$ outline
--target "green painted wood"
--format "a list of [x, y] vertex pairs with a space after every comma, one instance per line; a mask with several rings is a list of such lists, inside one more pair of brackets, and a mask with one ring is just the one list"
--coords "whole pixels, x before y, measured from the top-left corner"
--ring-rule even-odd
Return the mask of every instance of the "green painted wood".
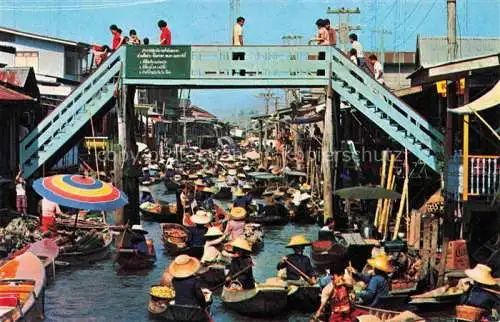
[[190, 78], [191, 72], [191, 46], [167, 46], [153, 45], [143, 46], [127, 45], [126, 50], [126, 62], [125, 75], [127, 78], [148, 79], [186, 79]]

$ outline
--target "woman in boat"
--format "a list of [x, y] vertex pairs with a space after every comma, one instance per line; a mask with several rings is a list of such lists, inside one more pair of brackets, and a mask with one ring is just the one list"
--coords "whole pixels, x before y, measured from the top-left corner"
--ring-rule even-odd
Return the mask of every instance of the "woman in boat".
[[252, 249], [248, 242], [244, 239], [240, 237], [234, 240], [231, 244], [233, 249], [234, 255], [229, 266], [229, 274], [226, 279], [227, 282], [233, 281], [232, 276], [238, 275], [234, 279], [240, 282], [244, 290], [251, 289], [255, 289], [255, 282], [252, 268], [253, 264], [253, 260], [250, 256]]
[[149, 233], [143, 229], [142, 225], [133, 225], [131, 229], [132, 233], [131, 240], [131, 245], [132, 249], [136, 250], [139, 254], [144, 255], [149, 255], [150, 251], [147, 245], [145, 235]]
[[321, 296], [321, 303], [313, 318], [318, 319], [329, 302], [330, 304], [330, 315], [329, 322], [351, 322], [356, 315], [350, 302], [349, 295], [349, 286], [343, 276], [343, 268], [337, 265], [332, 272], [332, 279], [322, 291]]
[[311, 245], [311, 242], [306, 239], [303, 235], [296, 235], [291, 237], [290, 241], [286, 247], [294, 249], [294, 253], [284, 257], [282, 259], [277, 265], [277, 270], [286, 269], [286, 277], [288, 281], [298, 282], [305, 277], [295, 269], [292, 265], [302, 272], [307, 275], [307, 276], [313, 284], [316, 283], [316, 274], [311, 264], [310, 258], [303, 254], [305, 246]]
[[239, 237], [244, 238], [245, 220], [246, 214], [246, 210], [241, 207], [233, 207], [231, 210], [229, 220], [225, 230], [224, 235], [229, 237], [233, 240], [235, 240]]
[[142, 195], [141, 194], [140, 204], [142, 204], [148, 202], [153, 203], [155, 202], [152, 195], [150, 191], [147, 187], [141, 187], [141, 190], [140, 188]]
[[203, 256], [201, 259], [201, 263], [204, 265], [208, 265], [219, 262], [223, 261], [223, 257], [221, 252], [223, 244], [225, 237], [224, 235], [218, 227], [210, 227], [205, 235], [206, 240], [204, 248]]
[[288, 211], [285, 206], [281, 203], [277, 203], [275, 199], [274, 192], [272, 191], [267, 191], [262, 194], [263, 198], [264, 197], [266, 204], [263, 209], [263, 212], [265, 217], [272, 217], [277, 216], [285, 218], [288, 217]]
[[491, 276], [491, 268], [486, 265], [478, 264], [472, 269], [466, 269], [465, 273], [474, 283], [469, 289], [463, 297], [461, 304], [475, 307], [484, 311], [483, 317], [488, 321], [493, 321], [491, 316], [493, 307], [498, 309], [500, 302], [500, 292], [498, 288], [496, 280]]
[[206, 240], [205, 235], [209, 229], [205, 225], [211, 222], [211, 216], [207, 211], [198, 210], [195, 215], [191, 216], [191, 221], [196, 225], [193, 227], [188, 227], [189, 231], [188, 246], [193, 247], [204, 247]]
[[388, 274], [392, 272], [393, 269], [389, 262], [389, 257], [384, 254], [368, 259], [367, 262], [373, 269], [369, 275], [357, 273], [355, 271], [352, 267], [348, 267], [348, 270], [352, 272], [354, 279], [362, 281], [367, 284], [367, 288], [357, 293], [355, 297], [365, 305], [373, 307], [377, 307], [380, 297], [389, 295], [389, 281]]
[[237, 188], [234, 195], [235, 195], [235, 198], [233, 202], [233, 207], [238, 207], [245, 208], [246, 210], [246, 206], [247, 200], [246, 200], [244, 191], [240, 188]]
[[253, 199], [252, 192], [251, 194], [252, 187], [249, 183], [245, 183], [242, 188], [245, 194], [245, 207], [248, 211], [250, 208], [248, 208], [252, 205]]
[[189, 198], [189, 193], [187, 184], [186, 186], [185, 184], [183, 188], [180, 192], [179, 198], [181, 205], [181, 209], [183, 209], [183, 217], [182, 222], [184, 226], [190, 227], [194, 226], [194, 225], [191, 220], [191, 216], [192, 212], [191, 205]]
[[304, 222], [308, 220], [309, 220], [311, 213], [308, 204], [311, 198], [311, 196], [307, 193], [303, 193], [300, 197], [300, 202], [297, 208], [296, 212], [295, 221], [300, 222]]
[[207, 304], [198, 279], [194, 275], [200, 267], [200, 262], [196, 258], [185, 255], [178, 255], [170, 265], [168, 271], [173, 276], [172, 283], [175, 293], [175, 305], [185, 305], [205, 307]]

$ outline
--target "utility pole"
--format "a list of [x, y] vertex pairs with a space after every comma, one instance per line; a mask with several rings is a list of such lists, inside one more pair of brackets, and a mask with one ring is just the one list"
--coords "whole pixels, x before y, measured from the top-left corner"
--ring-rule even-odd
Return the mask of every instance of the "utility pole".
[[355, 26], [350, 24], [350, 15], [356, 14], [360, 14], [361, 12], [359, 8], [349, 8], [347, 9], [343, 7], [341, 8], [332, 8], [328, 7], [327, 14], [333, 14], [338, 15], [338, 19], [339, 23], [337, 29], [339, 33], [338, 41], [339, 47], [343, 50], [347, 49], [348, 37], [351, 31], [362, 30], [360, 25]]
[[190, 104], [190, 88], [188, 91], [188, 96], [184, 104], [183, 105], [183, 117], [184, 121], [183, 134], [183, 143], [185, 147], [187, 144], [187, 120], [186, 116], [187, 112], [187, 109]]
[[383, 29], [372, 29], [371, 32], [372, 32], [379, 35], [380, 39], [379, 47], [377, 51], [379, 54], [379, 59], [382, 65], [383, 67], [385, 63], [385, 48], [384, 43], [385, 45], [384, 39], [385, 35], [389, 35], [393, 33], [389, 30]]
[[[276, 97], [275, 93], [269, 88], [268, 88], [263, 92], [258, 94], [257, 97], [262, 98], [264, 99], [265, 103], [265, 116], [268, 116], [269, 112], [269, 105], [270, 101]], [[265, 120], [263, 120], [262, 123], [262, 127], [264, 134], [263, 144], [264, 146], [262, 149], [263, 154], [262, 157], [265, 158], [265, 153], [267, 144], [268, 134], [268, 130], [267, 125]]]
[[[447, 254], [449, 241], [453, 238], [453, 224], [454, 209], [448, 193], [448, 183], [449, 162], [453, 152], [453, 119], [451, 113], [446, 112], [446, 130], [444, 166], [442, 177], [444, 187], [443, 191], [444, 203], [444, 215], [442, 227], [442, 257], [444, 260], [440, 261], [438, 273], [438, 284], [441, 285], [444, 281]], [[457, 49], [456, 32], [456, 0], [447, 0], [447, 8], [448, 50], [448, 60], [455, 60]], [[456, 85], [456, 81], [450, 81], [447, 86], [447, 109], [455, 108], [457, 104]]]

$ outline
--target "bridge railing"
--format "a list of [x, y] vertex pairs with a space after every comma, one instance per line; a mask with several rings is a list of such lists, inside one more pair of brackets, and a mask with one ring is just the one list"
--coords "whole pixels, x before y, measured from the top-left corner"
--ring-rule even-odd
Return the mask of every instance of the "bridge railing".
[[191, 46], [191, 79], [225, 79], [229, 78], [238, 79], [264, 78], [269, 79], [322, 79], [327, 80], [328, 60], [330, 48], [323, 46], [246, 46], [242, 47], [224, 46]]

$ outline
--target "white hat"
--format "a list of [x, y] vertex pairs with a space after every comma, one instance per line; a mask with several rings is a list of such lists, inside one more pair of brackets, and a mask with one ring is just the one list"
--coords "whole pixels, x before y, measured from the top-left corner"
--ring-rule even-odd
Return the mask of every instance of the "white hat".
[[139, 232], [143, 234], [148, 234], [148, 232], [144, 230], [143, 226], [141, 225], [135, 224], [137, 225], [133, 225], [131, 229], [132, 231]]

